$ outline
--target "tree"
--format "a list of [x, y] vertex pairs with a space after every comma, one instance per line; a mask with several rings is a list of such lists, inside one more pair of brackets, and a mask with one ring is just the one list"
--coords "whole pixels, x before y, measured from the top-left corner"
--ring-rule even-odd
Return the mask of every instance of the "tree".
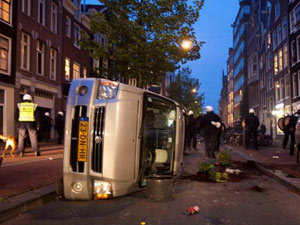
[[176, 76], [176, 78], [175, 82], [171, 83], [170, 87], [168, 89], [169, 98], [170, 98], [176, 101], [182, 106], [186, 107], [188, 110], [192, 110], [196, 116], [200, 115], [202, 111], [203, 107], [204, 94], [203, 93], [199, 94], [199, 89], [201, 84], [200, 84], [198, 79], [192, 78], [191, 77], [191, 70], [187, 67], [186, 67], [179, 70]]
[[[196, 40], [195, 33], [192, 26], [197, 20], [199, 16], [199, 12], [205, 0], [193, 0], [192, 2], [188, 0], [152, 0], [148, 1], [140, 0], [98, 0], [108, 8], [105, 13], [98, 12], [91, 15], [91, 21], [90, 26], [92, 34], [103, 34], [109, 41], [107, 48], [103, 48], [102, 44], [96, 41], [90, 36], [86, 34], [82, 34], [82, 38], [81, 45], [90, 51], [92, 57], [96, 59], [108, 59], [111, 65], [107, 71], [102, 71], [112, 79], [121, 76], [127, 78], [137, 78], [139, 81], [139, 86], [143, 87], [147, 84], [158, 84], [163, 76], [169, 71], [171, 72], [178, 68], [179, 63], [183, 63], [200, 58], [200, 49], [203, 43]], [[180, 46], [181, 42], [186, 39], [192, 41], [192, 48], [185, 52]]]

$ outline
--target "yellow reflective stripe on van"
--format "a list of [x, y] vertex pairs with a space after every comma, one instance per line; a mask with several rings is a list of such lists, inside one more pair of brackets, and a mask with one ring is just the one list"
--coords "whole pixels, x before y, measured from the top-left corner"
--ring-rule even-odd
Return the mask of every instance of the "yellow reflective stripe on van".
[[18, 120], [22, 122], [33, 122], [35, 121], [34, 112], [36, 110], [37, 106], [37, 104], [28, 102], [23, 102], [25, 103], [20, 103], [18, 104], [19, 112], [19, 118]]

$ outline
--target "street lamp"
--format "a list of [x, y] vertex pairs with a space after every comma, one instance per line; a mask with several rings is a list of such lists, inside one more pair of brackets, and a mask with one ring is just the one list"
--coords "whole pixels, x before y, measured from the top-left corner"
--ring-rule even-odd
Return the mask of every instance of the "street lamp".
[[181, 46], [182, 48], [186, 50], [190, 50], [192, 46], [192, 42], [188, 39], [186, 39], [182, 41]]
[[195, 88], [193, 88], [192, 91], [192, 93], [197, 93], [197, 89]]

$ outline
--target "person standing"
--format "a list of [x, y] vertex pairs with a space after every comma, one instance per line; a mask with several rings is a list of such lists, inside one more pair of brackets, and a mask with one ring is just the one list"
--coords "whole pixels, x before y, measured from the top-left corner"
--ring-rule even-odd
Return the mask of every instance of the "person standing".
[[201, 131], [204, 136], [205, 147], [206, 155], [207, 157], [216, 158], [215, 154], [218, 150], [219, 144], [219, 140], [218, 140], [220, 137], [218, 129], [220, 129], [221, 125], [221, 121], [220, 117], [216, 114], [214, 113], [213, 108], [212, 106], [206, 106], [207, 107], [205, 109], [206, 113], [199, 122], [198, 132], [199, 131]]
[[[290, 137], [290, 150], [289, 154], [292, 155], [294, 155], [295, 145], [295, 134], [297, 122], [300, 115], [300, 110], [299, 110], [295, 113], [297, 114], [292, 114], [290, 117], [288, 125], [286, 126], [286, 130], [288, 134]], [[288, 140], [288, 137], [287, 138]]]
[[254, 144], [255, 150], [258, 150], [257, 132], [259, 125], [260, 125], [258, 117], [254, 114], [254, 109], [250, 109], [248, 114], [245, 119], [245, 146], [246, 150], [248, 148], [250, 144], [250, 140], [251, 136], [252, 136], [254, 140]]
[[27, 94], [26, 93], [23, 97], [23, 102], [19, 103], [18, 102], [15, 118], [17, 122], [18, 120], [18, 134], [19, 132], [18, 141], [18, 150], [16, 153], [23, 157], [24, 151], [24, 141], [27, 136], [26, 130], [27, 131], [30, 139], [32, 149], [35, 151], [35, 156], [39, 156], [41, 155], [38, 144], [37, 135], [37, 111], [36, 113], [37, 104], [33, 103], [31, 95]]
[[64, 131], [65, 121], [64, 115], [62, 111], [59, 111], [57, 116], [55, 120], [55, 125], [54, 129], [55, 128], [57, 132], [57, 143], [59, 144], [63, 144], [64, 135]]
[[50, 114], [49, 112], [45, 112], [40, 122], [40, 131], [41, 135], [40, 140], [43, 141], [44, 141], [48, 142], [50, 138], [52, 124], [52, 120], [50, 116]]
[[185, 145], [186, 151], [188, 148], [190, 152], [191, 150], [191, 143], [193, 140], [193, 147], [196, 151], [196, 139], [197, 135], [196, 128], [196, 120], [194, 116], [194, 114], [192, 110], [191, 109], [188, 113], [187, 121], [186, 132], [186, 140]]

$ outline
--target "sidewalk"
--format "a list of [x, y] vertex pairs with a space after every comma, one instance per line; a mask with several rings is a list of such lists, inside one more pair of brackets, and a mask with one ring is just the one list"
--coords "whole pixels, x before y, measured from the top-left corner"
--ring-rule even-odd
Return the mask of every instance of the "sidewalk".
[[279, 147], [262, 147], [257, 151], [253, 149], [249, 149], [245, 150], [242, 145], [240, 147], [228, 145], [223, 145], [223, 148], [238, 154], [246, 160], [256, 162], [257, 168], [267, 175], [275, 179], [279, 182], [300, 195], [300, 165], [296, 161], [296, 157], [297, 153], [293, 156], [289, 156], [289, 150], [284, 150]]
[[[42, 143], [40, 146], [41, 152], [41, 156], [37, 157], [31, 149], [26, 147], [24, 157], [20, 157], [18, 156], [12, 157], [7, 153], [0, 169], [0, 222], [13, 217], [20, 213], [27, 211], [30, 209], [43, 205], [47, 201], [55, 198], [56, 182], [62, 176], [63, 156], [63, 145], [57, 145], [53, 143]], [[3, 148], [0, 147], [2, 155]]]

